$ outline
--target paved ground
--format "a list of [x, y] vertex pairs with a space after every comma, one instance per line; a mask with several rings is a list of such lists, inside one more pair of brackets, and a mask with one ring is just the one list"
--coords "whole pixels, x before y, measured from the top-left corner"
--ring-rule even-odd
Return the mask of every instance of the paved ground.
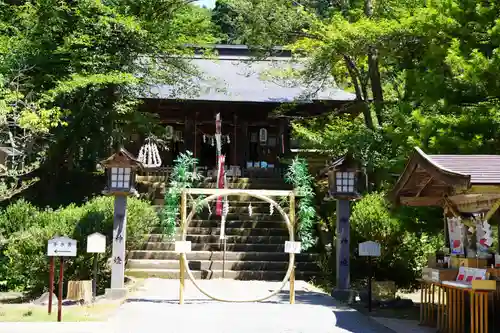
[[419, 326], [418, 321], [412, 320], [407, 320], [391, 318], [380, 318], [382, 317], [374, 318], [373, 319], [396, 332], [397, 333], [436, 333], [436, 328], [427, 327]]
[[[288, 287], [277, 295], [264, 303], [224, 303], [213, 301], [203, 295], [190, 283], [186, 283], [185, 302], [182, 306], [178, 304], [178, 294], [179, 282], [175, 280], [148, 279], [141, 288], [127, 300], [107, 323], [75, 323], [23, 324], [19, 323], [7, 324], [0, 324], [0, 332], [11, 333], [45, 333], [93, 333], [108, 332], [117, 333], [166, 331], [176, 333], [193, 333], [197, 332], [210, 333], [253, 333], [257, 332], [272, 333], [393, 333], [393, 331], [352, 309], [342, 306], [327, 295], [312, 291], [307, 283], [298, 280], [296, 286], [296, 305], [290, 305]], [[229, 297], [239, 299], [262, 296], [277, 288], [280, 283], [251, 281], [211, 280], [199, 281], [204, 288], [220, 297]]]

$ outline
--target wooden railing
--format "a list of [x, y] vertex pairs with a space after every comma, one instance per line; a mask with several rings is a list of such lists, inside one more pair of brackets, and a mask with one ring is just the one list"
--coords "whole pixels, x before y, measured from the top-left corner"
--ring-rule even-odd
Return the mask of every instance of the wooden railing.
[[140, 170], [137, 175], [136, 182], [143, 183], [165, 183], [168, 179], [171, 173], [172, 167], [168, 166], [167, 167], [149, 168]]
[[[137, 182], [142, 183], [150, 183], [167, 182], [169, 178], [172, 171], [172, 167], [170, 166], [163, 167], [144, 169], [138, 172], [137, 177]], [[278, 175], [284, 177], [287, 169], [285, 165], [278, 165], [274, 168], [245, 168], [241, 169], [241, 177], [246, 177], [253, 178], [251, 177], [261, 178], [274, 177]], [[206, 177], [214, 173], [210, 173], [208, 169], [204, 167], [199, 167], [199, 171], [202, 175]]]

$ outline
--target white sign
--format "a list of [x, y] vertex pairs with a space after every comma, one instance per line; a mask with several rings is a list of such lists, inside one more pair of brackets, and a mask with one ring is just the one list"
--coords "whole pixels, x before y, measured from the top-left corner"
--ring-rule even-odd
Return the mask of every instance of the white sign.
[[87, 237], [87, 252], [90, 253], [104, 253], [106, 249], [106, 238], [105, 236], [97, 232], [92, 234]]
[[359, 254], [360, 256], [364, 256], [379, 257], [381, 254], [380, 244], [376, 242], [371, 241], [367, 241], [359, 244]]
[[191, 241], [176, 241], [175, 244], [175, 252], [178, 253], [186, 253], [191, 252]]
[[64, 236], [62, 237], [56, 237], [48, 241], [47, 254], [48, 256], [69, 257], [75, 257], [77, 253], [77, 241], [73, 239]]
[[285, 241], [285, 252], [288, 253], [300, 253], [301, 251], [301, 242], [289, 241]]

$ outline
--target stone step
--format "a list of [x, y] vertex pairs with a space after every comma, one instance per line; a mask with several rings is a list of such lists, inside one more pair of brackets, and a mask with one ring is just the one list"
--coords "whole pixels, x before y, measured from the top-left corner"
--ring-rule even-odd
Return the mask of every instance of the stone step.
[[[272, 215], [271, 215], [269, 205], [268, 203], [263, 203], [261, 204], [252, 204], [252, 215], [262, 215], [277, 216], [281, 216], [275, 207]], [[238, 204], [240, 205], [232, 205], [229, 202], [228, 215], [235, 214], [243, 214], [250, 217], [249, 213], [250, 209], [248, 204], [244, 205]], [[198, 213], [199, 214], [207, 213], [208, 215], [211, 210], [213, 216], [214, 215], [216, 203], [214, 201], [209, 210], [206, 206], [199, 210]], [[286, 214], [290, 211], [288, 207], [282, 207]]]
[[[226, 252], [226, 260], [238, 260], [261, 261], [287, 261], [289, 258], [289, 254], [282, 252]], [[167, 260], [178, 260], [179, 254], [174, 251], [164, 251], [160, 250], [154, 251], [141, 250], [137, 251], [130, 251], [129, 255], [131, 259], [144, 259]], [[222, 260], [223, 256], [223, 252], [219, 251], [197, 251], [193, 252], [190, 252], [186, 254], [188, 260]], [[318, 254], [312, 253], [298, 253], [296, 257], [297, 262], [312, 262], [318, 259]]]
[[[254, 280], [277, 281], [281, 281], [285, 277], [286, 271], [240, 271], [226, 270], [223, 278], [241, 280]], [[125, 275], [138, 278], [150, 278], [154, 277], [158, 278], [175, 279], [179, 279], [179, 269], [127, 269]], [[202, 271], [193, 271], [193, 274], [196, 279], [215, 279], [222, 278], [222, 270], [204, 270]], [[296, 271], [295, 275], [297, 280], [307, 280], [322, 276], [319, 272], [313, 271], [311, 272], [305, 271]]]
[[[281, 228], [287, 231], [286, 224], [282, 221], [274, 221], [264, 220], [260, 221], [244, 220], [237, 221], [233, 220], [227, 220], [226, 223], [227, 228], [238, 228], [251, 229], [255, 228], [258, 229], [277, 228]], [[198, 220], [191, 220], [188, 225], [188, 228], [216, 228], [221, 226], [221, 222], [216, 220]], [[162, 229], [159, 227], [153, 228], [152, 233], [162, 233]]]
[[[254, 212], [251, 216], [246, 212], [236, 213], [230, 211], [226, 216], [226, 221], [283, 221], [283, 217], [276, 210], [273, 215], [270, 215], [269, 212], [261, 213], [263, 212]], [[207, 211], [203, 211], [195, 214], [194, 218], [202, 220], [216, 220], [220, 221], [222, 217], [215, 215], [215, 208], [210, 215]]]
[[[239, 236], [231, 235], [226, 237], [226, 243], [229, 244], [278, 244], [283, 245], [290, 238], [287, 236]], [[191, 235], [186, 235], [186, 240], [192, 242], [193, 244], [198, 243], [218, 243], [220, 240], [219, 236], [215, 235]], [[163, 242], [163, 237], [160, 239], [150, 236], [148, 241], [151, 243], [158, 242]]]
[[[272, 251], [280, 252], [284, 251], [284, 244], [236, 244], [226, 244], [226, 251], [244, 252], [248, 251], [255, 252], [274, 252]], [[141, 250], [158, 250], [171, 251], [175, 250], [175, 244], [171, 242], [147, 242], [142, 245]], [[192, 246], [192, 251], [222, 251], [223, 249], [222, 244], [216, 243], [207, 243], [201, 244], [194, 243]]]
[[[288, 261], [243, 261], [225, 260], [225, 270], [242, 271], [286, 271], [288, 268]], [[161, 260], [139, 259], [131, 259], [127, 261], [127, 269], [179, 269], [179, 260]], [[189, 266], [191, 270], [223, 270], [223, 260], [189, 260]], [[307, 271], [315, 271], [320, 269], [315, 262], [296, 262], [296, 270]]]
[[[286, 228], [281, 228], [225, 228], [225, 234], [229, 236], [288, 236], [288, 232]], [[188, 227], [187, 233], [191, 235], [220, 235], [221, 228], [210, 228]], [[148, 235], [148, 239], [152, 242], [165, 240], [167, 237], [160, 233], [158, 234], [152, 234]]]

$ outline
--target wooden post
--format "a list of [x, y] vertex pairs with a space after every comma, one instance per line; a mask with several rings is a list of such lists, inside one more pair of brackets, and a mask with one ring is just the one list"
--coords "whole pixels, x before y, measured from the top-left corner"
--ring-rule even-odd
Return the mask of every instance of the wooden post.
[[[184, 276], [185, 270], [185, 266], [184, 268], [185, 263], [183, 259], [182, 254], [179, 254], [179, 258], [180, 262], [179, 261], [180, 273], [179, 277], [180, 279], [179, 300], [179, 304], [184, 304], [184, 294], [185, 280]], [[185, 190], [184, 192], [183, 190], [181, 197], [181, 232], [184, 233], [185, 222], [186, 218], [186, 203], [187, 199]]]
[[[295, 302], [295, 255], [294, 253], [290, 253], [290, 257], [293, 261], [293, 265], [290, 277], [290, 304], [294, 304]], [[292, 193], [289, 198], [290, 198], [289, 211], [289, 217], [290, 223], [292, 227], [292, 231], [295, 237], [295, 195]]]
[[231, 161], [232, 165], [237, 165], [238, 163], [238, 157], [237, 155], [238, 151], [237, 134], [237, 130], [238, 118], [236, 114], [234, 114], [233, 117], [233, 135], [234, 135], [231, 143], [234, 148], [233, 147], [233, 151]]
[[49, 291], [48, 310], [48, 314], [50, 315], [52, 311], [52, 305], [53, 297], [52, 297], [54, 289], [54, 282], [55, 264], [55, 260], [53, 256], [50, 257], [49, 272]]
[[185, 281], [184, 276], [185, 269], [184, 265], [184, 261], [182, 257], [182, 254], [180, 254], [180, 263], [179, 261], [180, 267], [180, 280], [179, 299], [179, 304], [184, 304], [184, 285]]
[[60, 263], [59, 280], [59, 284], [58, 303], [58, 314], [57, 321], [60, 322], [62, 321], [62, 307], [63, 289], [63, 285], [64, 265], [64, 257], [60, 256]]
[[92, 290], [92, 294], [94, 302], [97, 295], [97, 284], [98, 266], [98, 258], [99, 254], [98, 253], [94, 253], [93, 264], [93, 273]]
[[371, 312], [372, 310], [372, 258], [370, 255], [368, 258], [368, 312]]

